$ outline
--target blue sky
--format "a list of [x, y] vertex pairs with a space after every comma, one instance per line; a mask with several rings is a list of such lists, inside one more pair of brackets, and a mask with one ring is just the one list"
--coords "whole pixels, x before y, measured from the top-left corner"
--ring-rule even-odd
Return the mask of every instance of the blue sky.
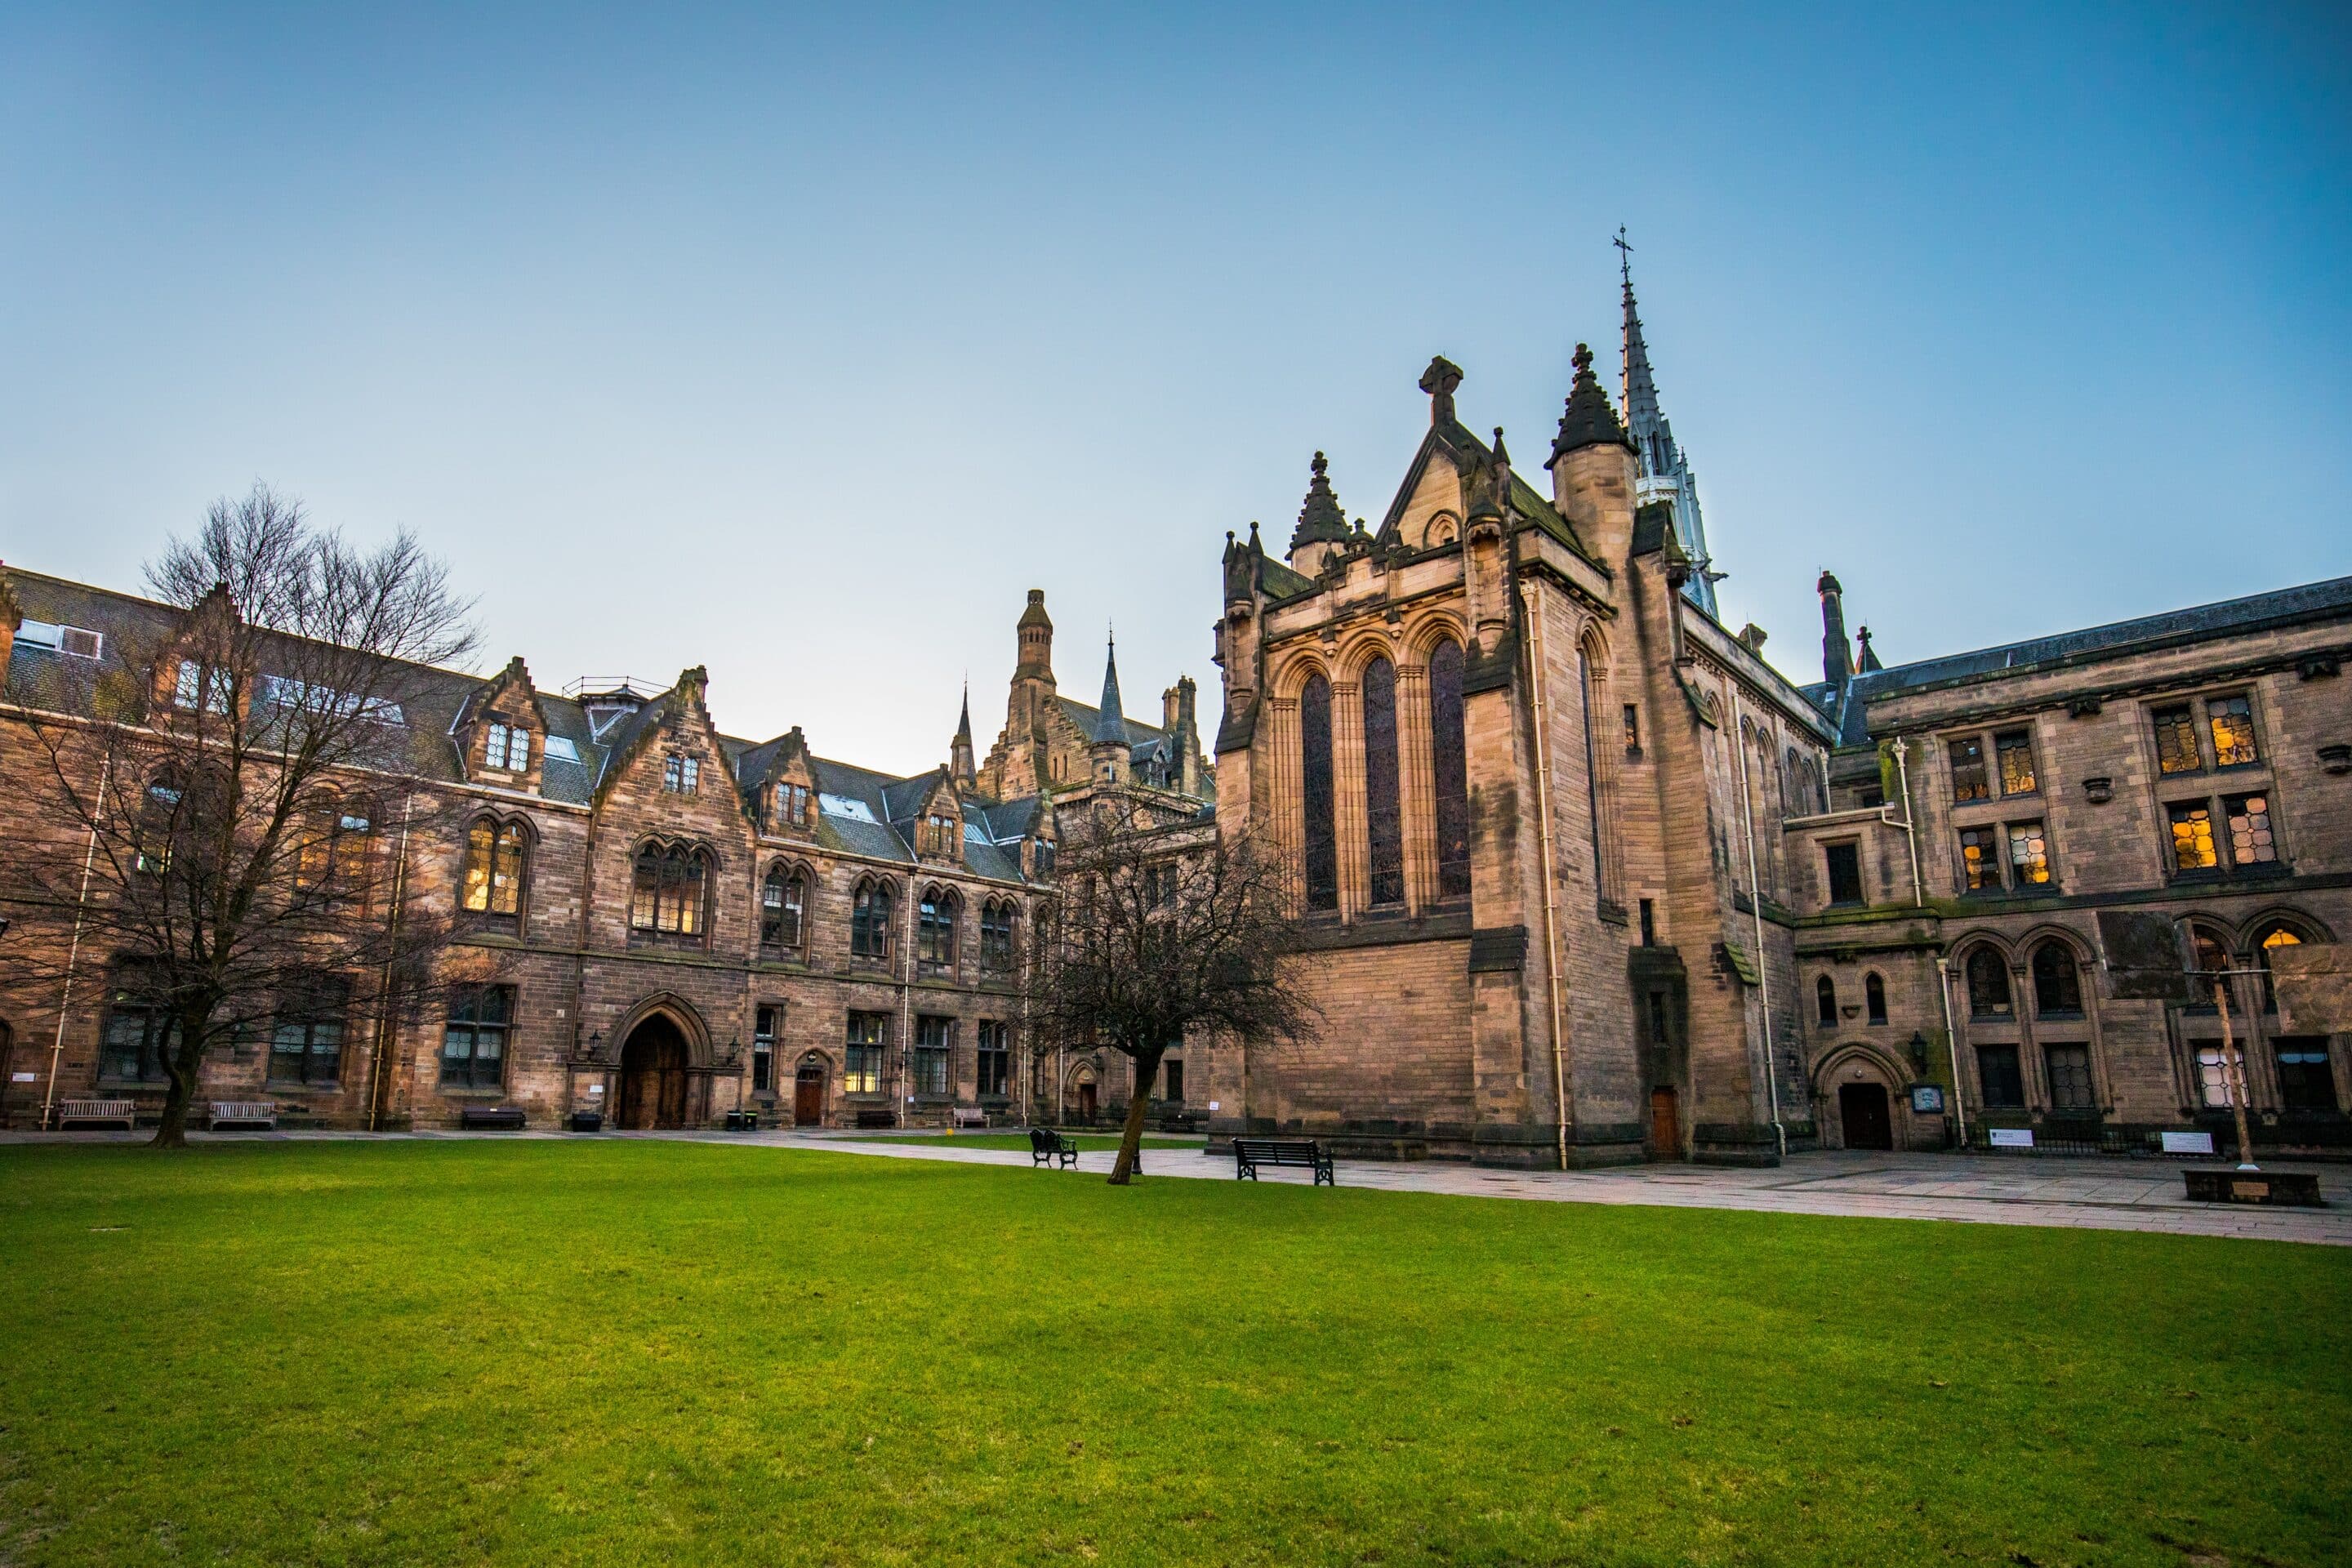
[[1349, 512], [1378, 520], [1427, 418], [1415, 379], [1433, 352], [1463, 364], [1462, 416], [1539, 454], [1583, 338], [1616, 366], [1616, 226], [1626, 225], [1664, 405], [1697, 469], [1729, 623], [1756, 619], [1792, 676], [1819, 673], [1814, 574], [1832, 565], [1890, 662], [2352, 572], [2352, 54], [2342, 13], [2318, 7], [1400, 8], [546, 10], [41, 6], [0, 12], [0, 558], [119, 585], [212, 499], [266, 478], [360, 538], [414, 526], [479, 599], [486, 667], [520, 651], [541, 684], [708, 663], [720, 723], [755, 738], [800, 722], [823, 753], [910, 771], [940, 761], [967, 670], [983, 745], [999, 725], [1024, 589], [1047, 589], [1064, 689], [1092, 699], [1105, 624], [1116, 619], [1130, 712], [1185, 670], [1215, 691], [1210, 648], [1223, 534], [1256, 520], [1286, 542], [1318, 447]]

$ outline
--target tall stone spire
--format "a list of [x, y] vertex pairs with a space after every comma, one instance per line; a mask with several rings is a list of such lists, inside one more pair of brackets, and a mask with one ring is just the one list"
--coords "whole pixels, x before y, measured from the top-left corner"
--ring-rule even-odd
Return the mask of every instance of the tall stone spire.
[[1108, 643], [1106, 668], [1095, 738], [1096, 742], [1116, 742], [1124, 746], [1127, 740], [1116, 666], [1115, 632]]
[[1662, 410], [1630, 275], [1630, 247], [1622, 226], [1613, 243], [1620, 248], [1622, 315], [1623, 396], [1626, 424], [1639, 459], [1640, 501], [1670, 500], [1674, 506], [1676, 539], [1694, 567], [1684, 590], [1685, 596], [1712, 616], [1718, 614], [1713, 583], [1722, 574], [1712, 572], [1694, 476]]
[[969, 788], [976, 783], [976, 759], [969, 710], [969, 679], [964, 683], [961, 710], [958, 727], [951, 742], [950, 772], [958, 785]]

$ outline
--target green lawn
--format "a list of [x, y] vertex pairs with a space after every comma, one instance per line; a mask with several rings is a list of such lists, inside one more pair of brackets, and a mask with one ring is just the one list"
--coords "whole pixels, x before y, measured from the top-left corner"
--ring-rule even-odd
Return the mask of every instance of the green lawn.
[[1096, 1177], [756, 1147], [623, 1141], [211, 1145], [174, 1158], [110, 1146], [0, 1149], [0, 1563], [2343, 1563], [2352, 1506], [2352, 1255], [2336, 1249], [2121, 1234], [1559, 1205], [1173, 1180], [1114, 1190]]
[[[1031, 1145], [1026, 1132], [985, 1132], [947, 1134], [879, 1134], [859, 1140], [865, 1142], [921, 1143], [947, 1142], [958, 1146], [1028, 1152]], [[1204, 1137], [1161, 1136], [1146, 1134], [1141, 1141], [1142, 1149], [1184, 1149], [1198, 1153], [1206, 1146]], [[1072, 1133], [1066, 1136], [1083, 1152], [1113, 1152], [1120, 1145], [1118, 1134]]]

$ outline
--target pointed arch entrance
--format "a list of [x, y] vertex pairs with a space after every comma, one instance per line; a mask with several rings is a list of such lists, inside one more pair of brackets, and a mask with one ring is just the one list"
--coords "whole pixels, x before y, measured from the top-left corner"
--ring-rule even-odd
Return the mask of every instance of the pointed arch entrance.
[[647, 1015], [628, 1035], [621, 1054], [619, 1127], [629, 1130], [673, 1129], [687, 1126], [689, 1053], [687, 1039], [676, 1021], [664, 1012]]

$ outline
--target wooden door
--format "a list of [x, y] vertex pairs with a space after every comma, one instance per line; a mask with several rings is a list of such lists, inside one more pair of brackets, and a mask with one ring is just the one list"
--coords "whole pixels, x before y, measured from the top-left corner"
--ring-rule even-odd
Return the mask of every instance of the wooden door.
[[1889, 1151], [1894, 1148], [1889, 1101], [1885, 1088], [1877, 1084], [1847, 1084], [1840, 1087], [1840, 1106], [1845, 1145], [1847, 1149]]
[[1082, 1122], [1090, 1125], [1097, 1115], [1097, 1090], [1096, 1083], [1090, 1079], [1078, 1085], [1079, 1112]]
[[824, 1077], [823, 1068], [805, 1064], [799, 1069], [795, 1079], [794, 1098], [794, 1126], [821, 1126], [824, 1094]]
[[1670, 1087], [1654, 1088], [1651, 1097], [1651, 1140], [1654, 1155], [1665, 1158], [1679, 1158], [1682, 1152], [1676, 1090]]

